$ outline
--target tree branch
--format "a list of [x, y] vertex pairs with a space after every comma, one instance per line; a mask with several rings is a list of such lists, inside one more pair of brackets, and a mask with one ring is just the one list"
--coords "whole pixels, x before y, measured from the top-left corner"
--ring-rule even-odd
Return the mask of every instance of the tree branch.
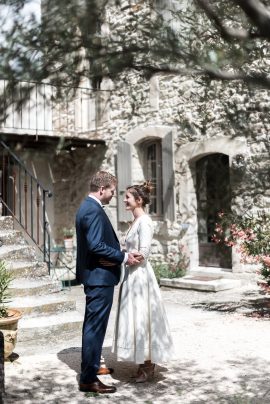
[[270, 11], [261, 1], [257, 0], [233, 0], [244, 12], [260, 32], [261, 36], [267, 39], [270, 39]]
[[247, 84], [251, 84], [267, 88], [270, 88], [270, 77], [265, 74], [261, 73], [257, 73], [247, 74], [243, 72], [231, 72], [219, 70], [218, 69], [206, 68], [204, 72], [208, 76], [213, 79], [225, 81], [241, 81], [246, 83]]
[[237, 29], [226, 26], [211, 6], [207, 0], [195, 0], [199, 7], [205, 12], [207, 16], [214, 24], [220, 33], [220, 34], [225, 40], [229, 41], [233, 39], [244, 40], [250, 38], [251, 35], [250, 32], [244, 29]]

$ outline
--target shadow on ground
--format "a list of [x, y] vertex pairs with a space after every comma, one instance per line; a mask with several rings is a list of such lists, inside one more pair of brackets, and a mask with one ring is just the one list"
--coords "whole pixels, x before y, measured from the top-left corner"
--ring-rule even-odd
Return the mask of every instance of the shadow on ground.
[[191, 308], [197, 308], [210, 311], [214, 311], [224, 313], [238, 313], [248, 317], [260, 318], [264, 318], [266, 319], [270, 318], [270, 295], [265, 294], [264, 292], [258, 293], [247, 292], [243, 294], [244, 298], [238, 301], [231, 300], [223, 301], [207, 301], [199, 302], [191, 304]]
[[269, 367], [269, 362], [256, 359], [252, 361], [248, 358], [236, 358], [232, 361], [227, 361], [223, 364], [226, 370], [214, 367], [206, 369], [199, 368], [195, 361], [180, 361], [172, 363], [168, 368], [158, 367], [154, 378], [151, 382], [136, 384], [129, 376], [137, 370], [134, 364], [126, 362], [116, 362], [108, 347], [103, 350], [104, 361], [106, 365], [115, 368], [113, 376], [105, 376], [101, 379], [106, 383], [114, 383], [118, 389], [114, 395], [91, 395], [79, 392], [77, 386], [77, 379], [80, 368], [80, 360], [81, 350], [77, 346], [62, 350], [58, 354], [58, 360], [39, 363], [32, 362], [28, 368], [23, 368], [7, 378], [5, 404], [22, 403], [51, 403], [55, 404], [74, 403], [90, 403], [99, 402], [103, 404], [112, 403], [141, 403], [156, 404], [160, 403], [195, 404], [269, 404], [270, 386], [270, 379], [266, 371]]

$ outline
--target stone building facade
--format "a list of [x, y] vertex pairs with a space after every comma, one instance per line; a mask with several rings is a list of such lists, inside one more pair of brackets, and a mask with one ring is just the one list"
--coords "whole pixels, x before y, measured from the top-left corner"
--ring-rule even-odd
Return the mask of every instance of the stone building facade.
[[[67, 224], [72, 225], [75, 212], [80, 200], [87, 192], [87, 178], [97, 169], [106, 169], [118, 177], [118, 194], [110, 209], [111, 220], [121, 236], [126, 230], [130, 219], [125, 212], [122, 200], [126, 186], [132, 183], [140, 183], [150, 178], [155, 186], [149, 213], [153, 217], [155, 228], [153, 247], [153, 261], [175, 263], [184, 255], [189, 260], [188, 269], [193, 270], [207, 267], [222, 268], [235, 274], [252, 271], [252, 267], [242, 264], [238, 253], [232, 248], [221, 252], [211, 239], [217, 213], [223, 209], [229, 209], [242, 214], [270, 208], [269, 149], [270, 140], [269, 91], [260, 89], [248, 88], [241, 83], [225, 83], [189, 76], [157, 73], [148, 78], [134, 70], [126, 70], [114, 80], [107, 78], [102, 81], [99, 98], [99, 116], [95, 130], [78, 130], [66, 134], [66, 139], [80, 139], [81, 143], [53, 155], [49, 152], [44, 158], [50, 166], [50, 180], [44, 174], [44, 166], [39, 166], [45, 182], [52, 187], [55, 197], [50, 219], [55, 241], [59, 240], [61, 227]], [[126, 8], [122, 7], [122, 13], [109, 11], [108, 28], [112, 24], [123, 30], [127, 22], [129, 1]], [[142, 2], [141, 14], [146, 13], [146, 2]], [[92, 143], [90, 148], [85, 146], [90, 139]], [[131, 6], [136, 7], [137, 2]]]
[[[209, 82], [199, 79], [169, 75], [156, 75], [148, 81], [134, 72], [129, 72], [129, 84], [123, 85], [124, 80], [118, 80], [115, 84], [111, 99], [109, 119], [105, 127], [109, 152], [105, 156], [105, 167], [116, 173], [120, 181], [119, 197], [122, 191], [122, 184], [140, 182], [151, 177], [151, 147], [160, 148], [157, 165], [161, 163], [162, 168], [157, 180], [163, 191], [159, 191], [159, 195], [163, 201], [162, 211], [153, 213], [156, 228], [154, 250], [158, 258], [168, 262], [172, 261], [183, 245], [190, 260], [190, 269], [196, 269], [201, 266], [225, 267], [235, 273], [252, 270], [248, 265], [241, 264], [239, 255], [233, 249], [231, 259], [223, 262], [211, 240], [212, 223], [218, 210], [230, 208], [237, 213], [243, 213], [270, 208], [269, 175], [269, 145], [268, 92], [264, 90], [249, 90], [239, 83], [225, 84], [213, 81]], [[118, 225], [122, 230], [121, 209], [118, 198]], [[118, 170], [114, 171], [116, 158]], [[124, 144], [124, 152], [118, 147]]]

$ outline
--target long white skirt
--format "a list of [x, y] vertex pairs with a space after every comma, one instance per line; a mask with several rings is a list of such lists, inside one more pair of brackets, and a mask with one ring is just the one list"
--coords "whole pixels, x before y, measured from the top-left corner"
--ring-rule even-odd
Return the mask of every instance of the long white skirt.
[[116, 353], [118, 360], [132, 361], [138, 364], [142, 364], [146, 360], [150, 360], [154, 363], [163, 363], [173, 359], [173, 344], [164, 308], [162, 303], [160, 291], [154, 272], [150, 263], [147, 260], [144, 265], [133, 267], [126, 267], [123, 283], [120, 288], [117, 314], [112, 351]]

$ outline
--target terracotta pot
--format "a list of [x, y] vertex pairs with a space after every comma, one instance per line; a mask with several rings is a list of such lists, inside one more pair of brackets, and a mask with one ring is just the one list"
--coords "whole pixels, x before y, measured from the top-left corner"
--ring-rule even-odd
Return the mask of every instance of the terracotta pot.
[[65, 239], [64, 240], [64, 245], [65, 249], [72, 249], [73, 247], [73, 238], [67, 238]]
[[8, 358], [13, 351], [15, 347], [17, 340], [17, 334], [18, 322], [22, 316], [22, 312], [18, 310], [14, 309], [8, 309], [8, 317], [1, 317], [0, 320], [0, 330], [3, 334], [4, 338], [4, 359]]

